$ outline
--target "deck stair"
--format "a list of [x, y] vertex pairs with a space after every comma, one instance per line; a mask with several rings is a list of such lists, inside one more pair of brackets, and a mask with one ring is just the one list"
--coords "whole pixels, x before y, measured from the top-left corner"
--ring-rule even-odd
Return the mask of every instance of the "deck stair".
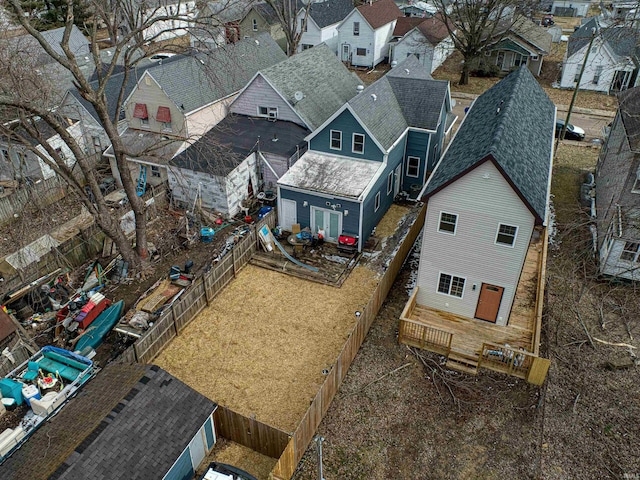
[[454, 350], [451, 350], [448, 356], [446, 366], [448, 368], [473, 375], [477, 375], [479, 362], [479, 357], [476, 355], [470, 355], [466, 353]]

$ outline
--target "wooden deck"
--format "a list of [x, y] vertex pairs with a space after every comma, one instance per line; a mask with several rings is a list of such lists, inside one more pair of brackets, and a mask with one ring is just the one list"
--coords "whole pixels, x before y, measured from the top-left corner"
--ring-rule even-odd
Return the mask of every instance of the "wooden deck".
[[[415, 303], [418, 286], [414, 291], [401, 316], [400, 323], [399, 342], [436, 352], [446, 356], [449, 360], [447, 366], [471, 373], [475, 373], [479, 365], [525, 378], [529, 372], [516, 368], [517, 372], [513, 373], [513, 364], [507, 370], [500, 365], [503, 361], [513, 360], [515, 354], [521, 353], [527, 357], [525, 364], [529, 367], [534, 364], [531, 360], [538, 356], [546, 267], [547, 240], [546, 229], [538, 230], [529, 246], [509, 319], [505, 327], [481, 320], [461, 316], [420, 305]], [[499, 361], [491, 357], [497, 355], [497, 350], [501, 350]]]

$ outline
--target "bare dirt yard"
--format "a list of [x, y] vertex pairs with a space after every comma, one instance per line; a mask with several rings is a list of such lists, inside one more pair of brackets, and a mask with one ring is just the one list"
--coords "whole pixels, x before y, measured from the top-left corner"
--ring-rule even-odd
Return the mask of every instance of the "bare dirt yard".
[[[549, 256], [546, 312], [544, 317], [542, 354], [552, 359], [551, 371], [543, 388], [531, 386], [517, 379], [483, 371], [476, 377], [444, 370], [440, 356], [412, 350], [397, 343], [398, 319], [414, 283], [419, 253], [415, 251], [399, 275], [384, 306], [371, 329], [317, 434], [323, 437], [324, 476], [327, 480], [348, 479], [500, 479], [504, 478], [587, 479], [637, 478], [640, 473], [640, 456], [636, 455], [640, 436], [640, 370], [633, 362], [640, 335], [637, 287], [600, 280], [594, 273], [587, 213], [578, 207], [578, 192], [583, 173], [594, 168], [599, 150], [562, 144], [554, 168], [553, 189], [557, 226]], [[317, 478], [316, 450], [312, 442], [293, 479], [310, 480]]]

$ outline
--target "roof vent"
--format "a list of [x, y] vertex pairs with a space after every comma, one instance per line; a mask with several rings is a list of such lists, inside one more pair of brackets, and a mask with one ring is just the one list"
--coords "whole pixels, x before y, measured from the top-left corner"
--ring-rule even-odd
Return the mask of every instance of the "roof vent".
[[294, 98], [296, 102], [297, 102], [301, 101], [304, 97], [304, 96], [303, 92], [299, 91], [296, 91], [294, 94]]
[[410, 74], [410, 70], [405, 68], [405, 70], [404, 70], [407, 75], [408, 75]]
[[257, 40], [255, 40], [256, 45], [259, 46], [260, 44], [261, 43]]
[[398, 62], [394, 60], [391, 63], [391, 67], [392, 69], [396, 67]]
[[272, 142], [277, 142], [278, 140], [277, 133], [274, 133], [272, 140]]
[[377, 101], [377, 95], [375, 94], [371, 94], [371, 97], [375, 103], [376, 99]]
[[364, 89], [364, 86], [363, 85], [359, 85], [356, 87], [357, 93], [361, 93]]
[[496, 111], [496, 114], [499, 114], [501, 110], [501, 108], [504, 102], [504, 100], [501, 100], [499, 105]]

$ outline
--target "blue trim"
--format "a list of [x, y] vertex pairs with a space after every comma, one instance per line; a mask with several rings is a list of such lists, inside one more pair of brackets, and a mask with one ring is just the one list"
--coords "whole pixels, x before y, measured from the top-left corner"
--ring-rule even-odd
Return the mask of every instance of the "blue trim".
[[192, 480], [195, 474], [191, 459], [190, 448], [187, 446], [178, 459], [164, 477], [164, 480]]
[[211, 449], [214, 445], [215, 443], [215, 439], [213, 429], [212, 419], [210, 416], [204, 426], [207, 445], [207, 449]]

